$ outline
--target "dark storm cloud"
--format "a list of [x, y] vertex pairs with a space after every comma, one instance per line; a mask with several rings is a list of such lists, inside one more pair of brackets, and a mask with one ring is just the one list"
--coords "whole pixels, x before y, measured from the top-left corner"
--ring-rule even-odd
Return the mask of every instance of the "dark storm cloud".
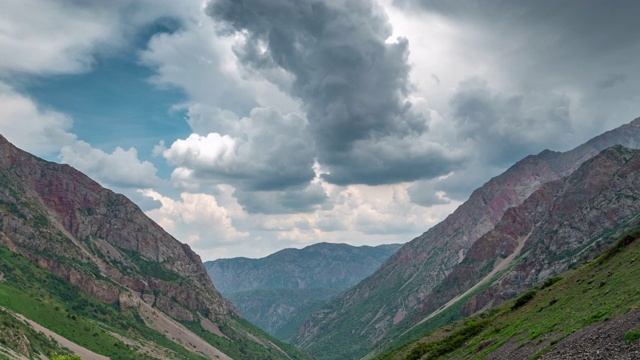
[[[345, 185], [362, 182], [362, 179], [366, 179], [368, 185], [378, 185], [417, 180], [421, 178], [431, 178], [436, 177], [453, 169], [458, 165], [461, 159], [454, 157], [448, 157], [444, 148], [438, 145], [423, 141], [419, 138], [408, 137], [402, 138], [391, 137], [379, 139], [375, 142], [368, 141], [355, 143], [351, 151], [339, 158], [335, 158], [330, 173], [323, 175], [327, 181], [340, 185]], [[390, 164], [393, 164], [394, 171], [390, 171]], [[411, 156], [411, 154], [419, 154], [419, 156]]]
[[544, 93], [530, 93], [526, 95], [502, 93], [490, 87], [487, 82], [478, 78], [471, 78], [459, 84], [450, 101], [452, 119], [455, 124], [459, 141], [470, 142], [473, 148], [483, 161], [490, 165], [506, 167], [529, 154], [539, 152], [544, 144], [556, 143], [572, 129], [570, 118], [570, 100], [562, 95], [555, 96]]
[[637, 20], [640, 13], [640, 1], [593, 1], [551, 0], [525, 1], [493, 0], [398, 0], [394, 4], [413, 16], [419, 17], [421, 12], [436, 14], [460, 32], [456, 46], [463, 49], [472, 64], [478, 59], [485, 62], [476, 64], [489, 69], [486, 73], [469, 73], [470, 78], [458, 84], [449, 99], [447, 119], [455, 126], [453, 143], [466, 148], [470, 157], [461, 169], [445, 180], [420, 181], [410, 192], [413, 200], [418, 203], [431, 204], [436, 191], [445, 191], [450, 199], [465, 200], [472, 190], [526, 155], [538, 153], [546, 148], [565, 151], [586, 141], [593, 136], [632, 120], [640, 114], [640, 68], [637, 60], [640, 56], [640, 44], [637, 33]]
[[487, 33], [486, 42], [480, 45], [501, 52], [504, 57], [504, 63], [493, 66], [507, 65], [506, 71], [519, 71], [532, 87], [537, 83], [546, 86], [550, 83], [558, 84], [569, 81], [593, 83], [592, 76], [602, 73], [624, 73], [620, 69], [627, 70], [636, 63], [637, 56], [640, 52], [640, 45], [637, 34], [637, 20], [640, 13], [640, 2], [631, 0], [604, 1], [540, 0], [535, 1], [479, 0], [446, 1], [442, 0], [404, 0], [396, 3], [408, 11], [419, 9], [444, 16], [464, 24], [474, 26], [478, 32]]
[[596, 87], [600, 89], [606, 89], [614, 87], [614, 86], [625, 81], [627, 77], [623, 74], [618, 73], [616, 74], [612, 74], [607, 76], [601, 80], [596, 83]]
[[324, 190], [320, 185], [312, 184], [303, 189], [291, 189], [284, 191], [236, 191], [234, 194], [238, 201], [248, 213], [275, 214], [285, 214], [292, 213], [311, 212], [315, 210], [322, 204], [326, 202], [328, 198]]
[[[394, 142], [404, 142], [408, 139], [416, 139], [427, 131], [427, 118], [411, 111], [411, 103], [406, 99], [412, 87], [409, 82], [408, 43], [403, 37], [393, 42], [386, 42], [392, 31], [383, 9], [370, 1], [322, 1], [268, 0], [254, 1], [220, 0], [210, 2], [205, 11], [229, 33], [243, 34], [245, 41], [235, 47], [235, 53], [243, 64], [257, 71], [284, 70], [293, 77], [291, 84], [277, 84], [292, 96], [300, 99], [307, 114], [317, 150], [318, 161], [332, 173], [327, 179], [341, 184], [352, 183], [379, 184], [435, 176], [446, 173], [453, 165], [444, 152], [408, 152], [400, 146], [387, 146]], [[363, 148], [379, 152], [375, 154], [362, 154]], [[372, 163], [369, 157], [376, 157]]]

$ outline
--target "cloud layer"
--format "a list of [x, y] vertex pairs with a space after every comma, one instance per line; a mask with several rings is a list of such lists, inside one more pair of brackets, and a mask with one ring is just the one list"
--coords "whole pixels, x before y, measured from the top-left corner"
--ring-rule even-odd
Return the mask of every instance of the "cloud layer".
[[[326, 180], [341, 184], [377, 184], [431, 177], [446, 173], [456, 166], [444, 149], [433, 144], [415, 145], [414, 142], [427, 142], [428, 114], [412, 111], [408, 96], [412, 89], [409, 80], [408, 43], [403, 37], [390, 41], [392, 29], [382, 7], [368, 1], [316, 1], [312, 2], [286, 1], [229, 1], [211, 1], [205, 11], [217, 22], [224, 24], [221, 33], [238, 37], [234, 49], [238, 60], [246, 67], [263, 74], [291, 96], [300, 100], [309, 122], [309, 128], [315, 142], [317, 159], [327, 170]], [[272, 77], [276, 71], [283, 71], [285, 76]]]
[[[370, 244], [407, 241], [441, 220], [476, 188], [524, 156], [545, 149], [566, 150], [599, 133], [637, 117], [640, 100], [639, 44], [636, 31], [640, 3], [636, 1], [584, 2], [549, 0], [518, 2], [503, 0], [316, 0], [308, 1], [286, 0], [126, 0], [107, 2], [11, 0], [0, 17], [0, 132], [17, 145], [49, 159], [69, 163], [106, 185], [129, 195], [173, 235], [189, 243], [206, 259], [227, 256], [261, 256], [282, 248], [324, 241]], [[123, 124], [128, 110], [138, 107], [146, 127], [100, 125], [101, 133], [90, 134], [92, 120], [41, 102], [31, 86], [40, 81], [55, 84], [59, 78], [72, 79], [52, 90], [73, 109], [75, 93], [92, 94], [91, 104], [123, 104]], [[130, 77], [146, 84], [135, 92], [116, 80]], [[131, 133], [103, 131], [109, 129], [131, 129]], [[106, 93], [83, 88], [88, 83]], [[108, 72], [129, 70], [112, 78]], [[144, 90], [163, 95], [145, 97]], [[151, 98], [162, 99], [163, 105], [156, 105]]]

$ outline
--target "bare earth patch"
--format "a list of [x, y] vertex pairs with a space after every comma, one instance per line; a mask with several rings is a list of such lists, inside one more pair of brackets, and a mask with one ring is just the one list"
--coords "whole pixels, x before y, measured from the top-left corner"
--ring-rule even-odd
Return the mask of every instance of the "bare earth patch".
[[169, 339], [189, 350], [195, 352], [200, 353], [212, 359], [218, 359], [231, 360], [231, 358], [199, 337], [182, 325], [171, 319], [158, 310], [154, 309], [148, 304], [141, 301], [138, 309], [147, 326], [151, 327], [163, 334]]
[[73, 352], [78, 355], [83, 359], [98, 360], [109, 360], [109, 358], [105, 356], [98, 354], [75, 343], [57, 334], [35, 322], [31, 320], [24, 317], [23, 315], [11, 312], [14, 317], [23, 322], [31, 326], [35, 330], [48, 336], [52, 338], [56, 341], [61, 345], [67, 348]]

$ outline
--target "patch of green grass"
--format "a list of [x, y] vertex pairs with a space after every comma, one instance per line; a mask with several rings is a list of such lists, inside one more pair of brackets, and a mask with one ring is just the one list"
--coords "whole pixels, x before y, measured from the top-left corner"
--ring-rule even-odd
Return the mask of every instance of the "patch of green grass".
[[[288, 358], [293, 360], [300, 359], [309, 359], [309, 357], [291, 345], [269, 339], [269, 337], [265, 332], [254, 325], [241, 318], [235, 318], [232, 325], [228, 324], [220, 325], [220, 329], [228, 338], [222, 337], [214, 334], [202, 328], [199, 322], [183, 322], [183, 324], [197, 335], [232, 358], [243, 359], [254, 359], [275, 360]], [[242, 333], [249, 332], [264, 342], [273, 342], [289, 355], [286, 355], [279, 351], [270, 347], [265, 346], [249, 339]]]
[[70, 355], [60, 354], [53, 352], [50, 356], [50, 360], [82, 360], [80, 356], [76, 355]]
[[637, 330], [631, 330], [625, 333], [624, 337], [624, 341], [627, 343], [635, 342], [636, 341], [640, 339], [640, 329], [635, 329]]
[[29, 355], [34, 357], [40, 354], [48, 354], [52, 352], [58, 352], [62, 354], [67, 353], [67, 349], [65, 349], [48, 337], [34, 330], [17, 319], [11, 314], [4, 310], [0, 309], [0, 345], [12, 349], [16, 349], [19, 342], [25, 338], [28, 340], [28, 347]]
[[0, 246], [0, 272], [6, 273], [6, 280], [0, 284], [0, 305], [19, 313], [60, 335], [90, 350], [109, 357], [114, 360], [121, 359], [151, 359], [151, 357], [139, 353], [133, 348], [110, 335], [109, 332], [114, 332], [127, 337], [135, 337], [152, 342], [173, 352], [180, 358], [189, 359], [204, 359], [203, 357], [189, 351], [169, 340], [162, 334], [145, 326], [142, 320], [135, 310], [121, 310], [115, 305], [104, 304], [84, 293], [78, 288], [50, 274], [23, 257]]
[[481, 332], [490, 322], [486, 320], [478, 322], [474, 320], [469, 320], [464, 327], [456, 331], [449, 336], [439, 341], [419, 344], [418, 346], [414, 347], [406, 358], [406, 360], [418, 360], [426, 356], [429, 358], [436, 358], [452, 352], [465, 343], [471, 338]]
[[129, 250], [119, 249], [122, 251], [135, 263], [138, 268], [138, 272], [144, 275], [150, 276], [155, 278], [169, 282], [176, 281], [183, 279], [180, 275], [174, 272], [167, 269], [160, 263], [146, 259], [137, 252]]

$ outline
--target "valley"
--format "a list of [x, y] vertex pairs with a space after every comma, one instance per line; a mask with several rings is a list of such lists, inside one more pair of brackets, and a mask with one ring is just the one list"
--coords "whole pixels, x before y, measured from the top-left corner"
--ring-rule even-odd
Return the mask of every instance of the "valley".
[[[166, 233], [125, 197], [111, 192], [69, 166], [47, 162], [22, 151], [0, 137], [0, 256], [1, 358], [18, 359], [76, 353], [84, 358], [139, 359], [338, 359], [503, 358], [515, 355], [531, 358], [552, 358], [599, 345], [612, 353], [632, 354], [638, 349], [634, 337], [639, 294], [635, 287], [640, 219], [640, 120], [635, 120], [565, 153], [544, 152], [521, 160], [503, 174], [490, 180], [445, 220], [408, 244], [367, 247], [322, 243], [299, 249], [286, 249], [261, 259], [235, 258], [202, 263], [198, 255]], [[606, 328], [612, 335], [604, 339], [599, 334]], [[583, 334], [594, 341], [584, 342], [575, 334]]]
[[295, 335], [295, 331], [306, 318], [333, 298], [371, 274], [402, 245], [397, 244], [372, 247], [368, 246], [356, 247], [345, 244], [319, 243], [300, 249], [285, 249], [262, 259], [248, 259], [244, 258], [224, 259], [203, 263], [220, 293], [234, 304], [247, 319], [281, 340], [288, 341]]

